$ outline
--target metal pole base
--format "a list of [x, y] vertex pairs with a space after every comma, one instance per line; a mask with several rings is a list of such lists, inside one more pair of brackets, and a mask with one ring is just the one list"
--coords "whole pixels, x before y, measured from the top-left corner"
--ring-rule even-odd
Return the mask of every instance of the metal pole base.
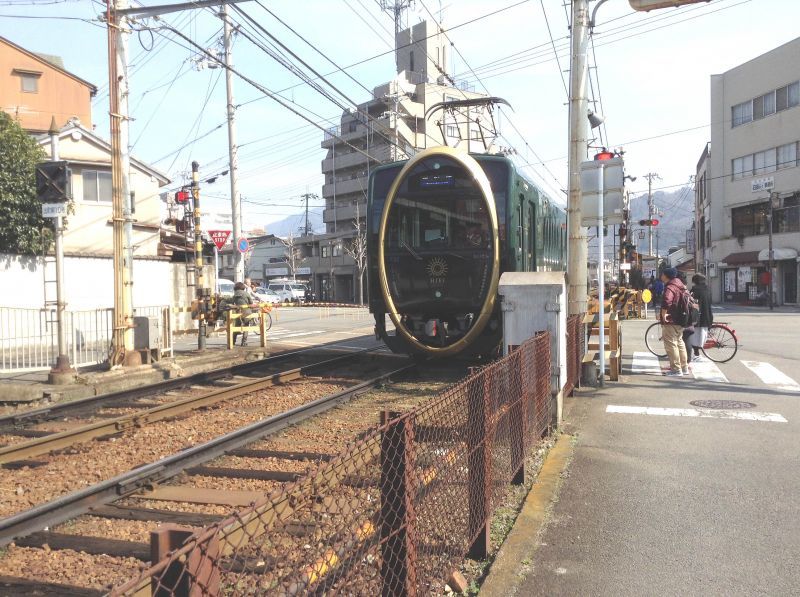
[[64, 385], [74, 383], [76, 380], [77, 371], [71, 367], [69, 357], [65, 355], [59, 355], [57, 358], [56, 363], [48, 374], [48, 383], [55, 385]]
[[126, 351], [123, 362], [123, 367], [129, 367], [140, 366], [143, 362], [141, 353], [137, 350], [130, 351]]

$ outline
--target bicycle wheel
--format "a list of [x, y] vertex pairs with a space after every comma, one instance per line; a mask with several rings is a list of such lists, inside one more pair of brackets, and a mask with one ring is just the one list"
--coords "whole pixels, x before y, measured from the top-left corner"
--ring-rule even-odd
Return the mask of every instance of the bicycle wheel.
[[667, 354], [663, 342], [662, 327], [660, 322], [657, 322], [650, 325], [647, 329], [645, 335], [645, 342], [648, 349], [651, 353], [660, 358], [665, 357]]
[[265, 315], [266, 315], [265, 320], [265, 331], [266, 331], [270, 330], [272, 325], [272, 320], [271, 315], [268, 311]]
[[709, 330], [707, 338], [702, 349], [703, 354], [712, 361], [719, 363], [723, 363], [732, 359], [735, 355], [738, 349], [738, 342], [732, 331], [725, 327], [713, 324]]

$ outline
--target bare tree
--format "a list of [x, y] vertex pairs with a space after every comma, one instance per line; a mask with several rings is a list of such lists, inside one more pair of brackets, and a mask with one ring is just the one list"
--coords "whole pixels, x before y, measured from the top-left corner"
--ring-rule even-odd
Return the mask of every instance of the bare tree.
[[287, 263], [290, 275], [292, 279], [295, 279], [296, 271], [299, 263], [302, 259], [301, 248], [296, 245], [294, 236], [290, 231], [285, 239], [280, 239], [285, 248], [284, 257]]
[[344, 249], [347, 255], [354, 259], [358, 274], [359, 304], [364, 305], [364, 293], [363, 284], [364, 276], [367, 265], [367, 242], [365, 226], [360, 219], [359, 208], [359, 204], [356, 202], [356, 215], [353, 221], [353, 225], [355, 233], [354, 237], [349, 244], [345, 245]]

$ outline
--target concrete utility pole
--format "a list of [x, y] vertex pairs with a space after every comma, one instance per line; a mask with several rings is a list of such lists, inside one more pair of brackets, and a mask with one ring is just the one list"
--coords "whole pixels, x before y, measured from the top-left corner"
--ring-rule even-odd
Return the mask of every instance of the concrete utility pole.
[[[238, 148], [236, 144], [235, 109], [233, 91], [233, 85], [231, 41], [232, 27], [228, 17], [227, 6], [223, 4], [220, 11], [220, 16], [223, 20], [224, 26], [223, 38], [224, 46], [224, 57], [226, 72], [227, 119], [229, 146], [229, 164], [231, 195], [232, 224], [233, 244], [237, 244], [242, 233], [241, 198], [238, 192]], [[234, 250], [234, 264], [235, 268], [234, 281], [239, 282], [244, 280], [244, 262], [243, 253]]]
[[130, 163], [128, 149], [129, 137], [127, 51], [128, 39], [127, 18], [119, 13], [128, 7], [127, 0], [107, 0], [108, 51], [111, 148], [112, 192], [113, 261], [114, 275], [114, 328], [110, 364], [130, 366], [141, 364], [141, 355], [134, 351], [134, 338], [132, 286], [132, 224], [130, 214], [131, 201], [129, 183]]
[[[58, 350], [56, 362], [49, 373], [48, 379], [50, 383], [57, 384], [70, 381], [76, 372], [71, 366], [67, 348], [66, 333], [64, 288], [64, 259], [63, 236], [63, 220], [61, 215], [55, 218], [56, 305]], [[53, 116], [49, 132], [51, 143], [51, 161], [59, 161], [59, 129]]]
[[[661, 180], [661, 177], [656, 173], [651, 172], [643, 176], [648, 179], [648, 220], [652, 220], [654, 213], [654, 206], [652, 194], [652, 181], [655, 179]], [[653, 225], [648, 225], [649, 233], [649, 244], [648, 255], [653, 256]]]
[[586, 95], [587, 69], [586, 57], [589, 27], [589, 15], [588, 0], [573, 0], [572, 5], [571, 55], [570, 64], [569, 131], [569, 190], [567, 211], [568, 229], [568, 314], [577, 314], [587, 312], [587, 266], [588, 242], [586, 228], [581, 225], [581, 197], [580, 164], [587, 158], [588, 136], [588, 100]]
[[191, 182], [193, 205], [194, 235], [195, 249], [196, 293], [196, 297], [199, 306], [198, 321], [198, 350], [204, 350], [206, 346], [206, 323], [205, 319], [206, 311], [205, 307], [208, 296], [208, 291], [203, 284], [203, 270], [204, 264], [201, 221], [199, 183], [199, 165], [197, 161], [192, 161], [192, 184]]

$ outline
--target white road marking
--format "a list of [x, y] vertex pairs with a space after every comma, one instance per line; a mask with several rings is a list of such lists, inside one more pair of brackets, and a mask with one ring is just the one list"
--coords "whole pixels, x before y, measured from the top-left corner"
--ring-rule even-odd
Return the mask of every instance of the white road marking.
[[740, 362], [752, 371], [766, 384], [780, 390], [795, 392], [800, 392], [800, 385], [794, 380], [786, 375], [769, 363], [764, 362], [748, 361], [743, 360]]
[[788, 422], [783, 416], [777, 413], [737, 410], [701, 410], [689, 408], [685, 409], [679, 408], [644, 407], [607, 405], [606, 413], [631, 414], [640, 414], [660, 416], [670, 416], [704, 418], [715, 418], [773, 422]]
[[703, 381], [707, 381], [721, 383], [729, 383], [729, 381], [716, 364], [712, 361], [703, 359], [705, 360], [698, 362], [692, 362], [690, 365], [693, 376], [697, 379]]
[[[323, 331], [318, 331], [314, 331], [298, 332], [279, 335], [279, 339], [295, 337], [302, 336], [317, 334], [326, 333]], [[269, 338], [269, 332], [268, 335]]]
[[662, 376], [663, 374], [657, 357], [653, 354], [649, 352], [644, 352], [634, 351], [631, 367], [632, 373], [656, 375]]

